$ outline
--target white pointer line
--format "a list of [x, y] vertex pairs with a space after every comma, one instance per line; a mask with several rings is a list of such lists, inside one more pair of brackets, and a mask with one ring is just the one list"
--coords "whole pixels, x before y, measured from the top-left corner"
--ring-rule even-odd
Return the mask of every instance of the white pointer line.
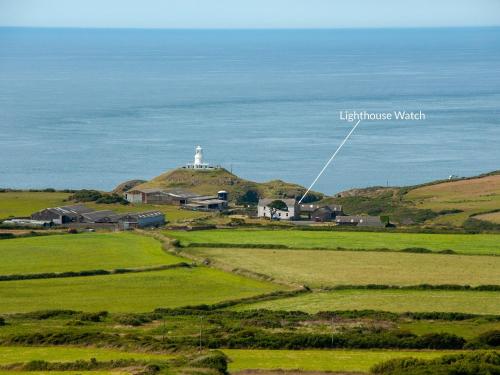
[[318, 175], [314, 180], [302, 197], [299, 201], [298, 203], [300, 204], [309, 192], [313, 187], [317, 181], [324, 172], [335, 157], [340, 150], [359, 124], [360, 124], [361, 120], [358, 120], [357, 122], [342, 142], [328, 161]]

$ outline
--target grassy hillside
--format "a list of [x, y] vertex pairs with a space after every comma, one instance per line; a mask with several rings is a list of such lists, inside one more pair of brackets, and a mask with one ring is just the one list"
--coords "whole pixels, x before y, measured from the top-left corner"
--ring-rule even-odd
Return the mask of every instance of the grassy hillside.
[[182, 262], [183, 259], [168, 254], [163, 251], [159, 242], [151, 238], [129, 233], [84, 233], [76, 235], [56, 235], [2, 240], [0, 248], [0, 275], [77, 271], [104, 269], [108, 270], [120, 268], [129, 268], [171, 264]]
[[321, 250], [308, 250], [205, 248], [186, 248], [182, 251], [196, 256], [200, 259], [209, 258], [234, 269], [239, 268], [270, 276], [276, 279], [298, 284], [303, 284], [314, 287], [355, 284], [359, 285], [372, 284], [413, 285], [425, 283], [432, 284], [467, 284], [471, 285], [488, 284], [500, 284], [500, 257], [400, 253], [392, 252], [337, 251]]
[[[220, 190], [225, 190], [229, 192], [231, 200], [237, 202], [245, 202], [249, 203], [256, 202], [259, 197], [294, 198], [300, 198], [306, 189], [300, 185], [288, 183], [277, 180], [263, 183], [259, 183], [243, 179], [235, 175], [224, 169], [201, 171], [195, 171], [181, 168], [169, 171], [155, 178], [150, 181], [136, 186], [140, 188], [182, 189], [201, 194], [215, 194]], [[308, 198], [322, 198], [323, 194], [311, 192]]]
[[438, 226], [461, 227], [471, 217], [478, 219], [497, 222], [497, 215], [480, 217], [474, 216], [483, 213], [489, 213], [500, 209], [500, 172], [497, 171], [479, 176], [454, 180], [436, 181], [416, 186], [402, 187], [377, 187], [362, 189], [355, 189], [338, 194], [335, 198], [327, 198], [323, 202], [343, 204], [346, 212], [357, 214], [389, 215], [392, 221], [399, 223], [410, 221], [417, 223]]
[[[464, 211], [451, 214], [444, 215], [433, 220], [436, 223], [442, 224], [461, 225], [469, 216], [500, 209], [500, 174], [477, 178], [446, 182], [417, 188], [411, 190], [404, 196], [403, 201], [414, 206], [419, 209], [430, 209], [437, 212], [445, 210], [457, 210]], [[482, 216], [481, 220], [490, 220], [489, 216]]]
[[383, 249], [398, 250], [415, 247], [438, 251], [451, 249], [457, 253], [468, 254], [500, 254], [500, 234], [434, 234], [410, 233], [362, 232], [285, 230], [266, 230], [252, 229], [230, 230], [218, 230], [183, 232], [179, 231], [166, 231], [167, 236], [179, 239], [184, 246], [192, 243], [201, 244], [224, 244], [237, 246], [242, 245], [250, 245], [266, 247], [265, 245], [283, 245], [290, 248], [303, 249], [335, 249], [339, 248], [350, 249]]
[[437, 291], [401, 290], [340, 290], [328, 292], [316, 292], [295, 297], [240, 306], [235, 309], [240, 310], [265, 309], [277, 310], [300, 311], [311, 313], [323, 311], [348, 310], [379, 310], [397, 312], [427, 312], [431, 311], [448, 312], [457, 312], [477, 314], [500, 314], [500, 292], [458, 291]]

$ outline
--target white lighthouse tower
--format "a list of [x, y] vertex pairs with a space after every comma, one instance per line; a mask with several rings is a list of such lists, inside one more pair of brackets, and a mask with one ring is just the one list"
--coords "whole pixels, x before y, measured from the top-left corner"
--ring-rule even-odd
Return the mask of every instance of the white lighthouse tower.
[[194, 168], [203, 168], [203, 154], [202, 147], [198, 145], [195, 150], [194, 163]]
[[203, 151], [202, 147], [198, 145], [197, 147], [196, 145], [195, 152], [194, 161], [195, 162], [186, 164], [184, 168], [199, 170], [215, 169], [219, 168], [213, 166], [208, 163], [204, 163], [203, 160]]

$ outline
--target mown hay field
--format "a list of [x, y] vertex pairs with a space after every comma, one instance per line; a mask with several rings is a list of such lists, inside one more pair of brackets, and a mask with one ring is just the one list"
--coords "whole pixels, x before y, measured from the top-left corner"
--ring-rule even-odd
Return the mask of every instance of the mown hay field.
[[500, 234], [434, 234], [412, 233], [360, 232], [289, 230], [272, 230], [248, 229], [232, 230], [223, 229], [219, 230], [195, 231], [186, 232], [182, 231], [166, 231], [166, 235], [180, 240], [183, 245], [188, 245], [194, 243], [231, 244], [236, 245], [256, 245], [261, 244], [284, 245], [291, 248], [306, 249], [320, 248], [325, 249], [385, 249], [398, 250], [417, 247], [437, 251], [450, 249], [462, 254], [500, 254]]
[[314, 287], [357, 284], [355, 285], [378, 284], [404, 285], [429, 284], [458, 284], [463, 285], [500, 284], [500, 256], [477, 256], [403, 253], [395, 252], [333, 251], [325, 250], [246, 249], [242, 248], [201, 248], [193, 247], [182, 250], [201, 259], [207, 258], [214, 260], [227, 268], [239, 268], [270, 276], [277, 280]]
[[160, 242], [152, 238], [131, 233], [85, 233], [74, 235], [67, 234], [0, 240], [0, 275], [41, 273], [48, 272], [83, 271], [85, 270], [127, 268], [174, 264], [185, 260], [164, 252]]
[[269, 283], [250, 279], [204, 267], [180, 268], [161, 271], [86, 277], [76, 277], [60, 279], [46, 279], [0, 282], [0, 313], [10, 313], [57, 309], [67, 309], [85, 311], [133, 312], [147, 312], [159, 307], [177, 307], [189, 305], [210, 304], [227, 300], [253, 296], [278, 290], [279, 286]]
[[329, 371], [368, 372], [371, 367], [376, 364], [394, 358], [413, 357], [421, 359], [431, 359], [439, 357], [443, 355], [457, 353], [457, 351], [393, 351], [371, 350], [255, 350], [226, 349], [222, 351], [230, 358], [229, 370], [234, 372], [238, 371], [255, 369], [270, 370], [279, 370]]
[[237, 306], [237, 310], [267, 309], [274, 310], [300, 311], [315, 313], [321, 311], [344, 310], [379, 310], [395, 312], [460, 312], [464, 313], [500, 315], [500, 292], [468, 291], [428, 290], [424, 291], [416, 290], [358, 290], [354, 289], [323, 292], [316, 292], [288, 298]]

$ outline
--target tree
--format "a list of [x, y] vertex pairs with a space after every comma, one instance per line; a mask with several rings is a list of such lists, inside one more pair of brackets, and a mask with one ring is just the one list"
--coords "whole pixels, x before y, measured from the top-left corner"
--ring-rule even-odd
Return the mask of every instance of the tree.
[[288, 211], [288, 207], [285, 202], [284, 202], [281, 200], [273, 200], [268, 206], [270, 210], [270, 215], [272, 220], [273, 219], [278, 211]]

